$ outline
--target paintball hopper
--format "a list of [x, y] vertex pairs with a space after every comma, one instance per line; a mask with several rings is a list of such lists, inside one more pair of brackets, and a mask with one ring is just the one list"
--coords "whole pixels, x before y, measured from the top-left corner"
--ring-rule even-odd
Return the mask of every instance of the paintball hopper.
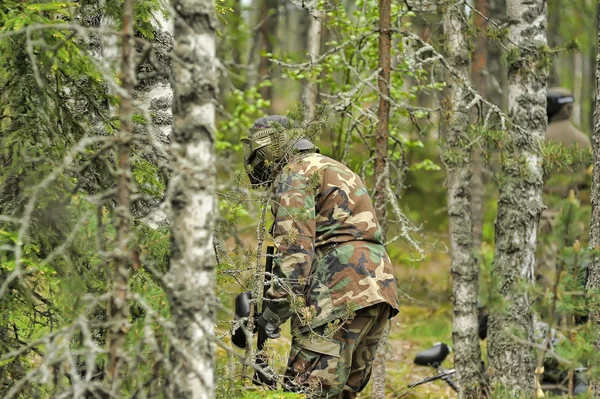
[[[249, 317], [250, 313], [251, 292], [244, 292], [239, 294], [238, 294], [235, 300], [235, 320]], [[232, 340], [233, 344], [239, 348], [245, 349], [247, 345], [246, 338], [243, 328], [239, 327], [232, 330]], [[244, 323], [245, 327], [248, 324]]]

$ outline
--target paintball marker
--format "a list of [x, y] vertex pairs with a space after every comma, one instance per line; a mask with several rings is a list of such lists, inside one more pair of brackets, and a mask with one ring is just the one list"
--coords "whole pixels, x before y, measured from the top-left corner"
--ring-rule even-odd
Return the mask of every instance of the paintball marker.
[[[265, 385], [272, 389], [276, 389], [276, 381], [271, 377], [266, 374], [274, 374], [268, 367], [266, 358], [261, 352], [268, 338], [261, 328], [258, 333], [257, 344], [257, 350], [258, 354], [256, 360], [256, 364], [263, 372], [256, 370], [253, 379], [254, 385]], [[236, 297], [235, 304], [235, 319], [237, 320], [250, 317], [250, 303], [252, 296], [250, 292], [242, 292]], [[271, 278], [274, 250], [274, 246], [267, 246], [267, 257], [265, 267], [265, 272], [263, 288], [263, 298], [267, 297], [266, 296]], [[246, 334], [241, 326], [232, 331], [232, 342], [238, 347], [243, 349], [247, 347], [246, 338]], [[266, 307], [266, 303], [263, 299], [261, 314]], [[255, 318], [260, 315], [255, 313]]]

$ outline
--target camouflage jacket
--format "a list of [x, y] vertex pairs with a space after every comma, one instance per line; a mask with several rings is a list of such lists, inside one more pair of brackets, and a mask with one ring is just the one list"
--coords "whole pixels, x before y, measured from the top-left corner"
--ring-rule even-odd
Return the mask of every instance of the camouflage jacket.
[[263, 316], [268, 321], [279, 326], [292, 316], [292, 331], [305, 331], [335, 320], [351, 317], [353, 311], [380, 303], [388, 303], [393, 307], [392, 316], [398, 313], [398, 300], [396, 282], [390, 260], [382, 242], [382, 233], [370, 198], [363, 182], [355, 173], [341, 163], [317, 153], [300, 155], [285, 166], [273, 185], [274, 196], [272, 208], [274, 219], [272, 234], [276, 251], [273, 263], [274, 282], [269, 289], [266, 298], [268, 304]]

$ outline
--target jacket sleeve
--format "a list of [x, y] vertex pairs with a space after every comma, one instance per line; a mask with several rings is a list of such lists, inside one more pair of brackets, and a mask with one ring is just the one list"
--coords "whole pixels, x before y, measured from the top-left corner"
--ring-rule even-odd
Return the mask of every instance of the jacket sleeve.
[[276, 325], [282, 324], [296, 312], [304, 304], [303, 299], [308, 280], [315, 251], [316, 218], [315, 203], [315, 190], [309, 187], [309, 178], [301, 174], [292, 172], [281, 176], [275, 189], [274, 202], [272, 209], [274, 214], [273, 239], [275, 248], [275, 257], [273, 261], [273, 281], [266, 295], [267, 305], [262, 316], [269, 322]]

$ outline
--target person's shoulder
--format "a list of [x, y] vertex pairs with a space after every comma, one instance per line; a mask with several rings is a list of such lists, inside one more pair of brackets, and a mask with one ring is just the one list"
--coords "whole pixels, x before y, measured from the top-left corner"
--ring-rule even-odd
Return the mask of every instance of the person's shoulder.
[[308, 154], [303, 154], [294, 158], [287, 166], [288, 170], [293, 173], [304, 174], [310, 174], [331, 167], [342, 165], [333, 159], [319, 153], [310, 153]]
[[550, 140], [567, 146], [578, 144], [580, 148], [591, 148], [591, 142], [589, 137], [584, 133], [578, 129], [568, 120], [564, 120], [562, 121], [554, 122], [549, 124], [545, 136], [546, 140]]

